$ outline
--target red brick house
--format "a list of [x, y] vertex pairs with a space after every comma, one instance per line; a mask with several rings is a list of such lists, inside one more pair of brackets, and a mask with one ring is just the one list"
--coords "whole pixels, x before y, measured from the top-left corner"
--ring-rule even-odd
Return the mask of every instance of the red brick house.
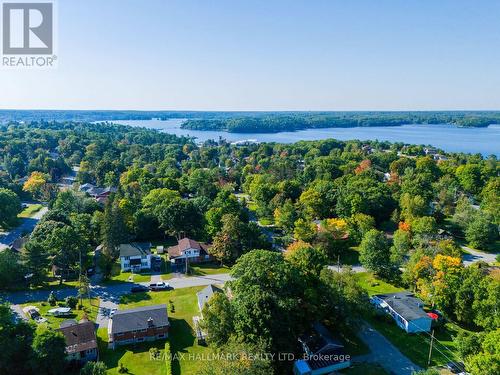
[[122, 345], [147, 341], [153, 341], [167, 338], [170, 324], [168, 319], [167, 306], [163, 304], [161, 305], [148, 306], [125, 310], [118, 310], [109, 321], [108, 326], [108, 338], [109, 346], [114, 349], [118, 345]]

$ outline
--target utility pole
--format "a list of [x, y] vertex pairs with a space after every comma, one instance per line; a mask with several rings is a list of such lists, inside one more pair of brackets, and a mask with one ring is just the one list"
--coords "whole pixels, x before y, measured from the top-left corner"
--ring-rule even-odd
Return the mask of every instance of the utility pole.
[[82, 251], [80, 247], [79, 256], [79, 289], [78, 291], [80, 299], [80, 305], [83, 305], [82, 285]]
[[338, 260], [337, 264], [338, 272], [340, 272], [340, 255], [338, 255]]
[[188, 273], [188, 255], [185, 253], [186, 260], [185, 261], [186, 266], [185, 271], [186, 276]]
[[427, 366], [429, 366], [431, 362], [431, 358], [433, 345], [434, 335], [434, 330], [433, 328], [431, 336], [430, 347], [428, 359], [428, 363]]

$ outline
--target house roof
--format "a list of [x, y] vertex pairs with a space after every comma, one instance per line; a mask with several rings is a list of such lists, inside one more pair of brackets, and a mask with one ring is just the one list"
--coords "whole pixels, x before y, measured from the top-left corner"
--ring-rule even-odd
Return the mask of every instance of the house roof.
[[131, 242], [133, 243], [122, 244], [121, 243], [119, 247], [120, 249], [120, 257], [139, 256], [143, 256], [150, 255], [151, 253], [150, 249], [151, 245], [150, 243], [145, 243]]
[[14, 240], [10, 245], [11, 249], [16, 250], [14, 251], [20, 252], [28, 240], [30, 238], [27, 236], [23, 236], [25, 237], [19, 237]]
[[94, 324], [95, 323], [88, 321], [79, 323], [66, 326], [59, 329], [63, 334], [65, 338], [66, 342], [66, 351], [68, 354], [90, 349], [97, 348], [97, 342]]
[[221, 293], [224, 291], [223, 290], [217, 287], [212, 284], [210, 284], [202, 290], [201, 291], [197, 293], [198, 305], [200, 309], [201, 310], [202, 310], [205, 304], [210, 298], [213, 294], [217, 293]]
[[166, 304], [159, 305], [147, 306], [132, 309], [116, 311], [109, 323], [111, 326], [111, 333], [114, 334], [140, 330], [149, 328], [150, 320], [154, 326], [159, 327], [168, 326], [169, 324]]
[[201, 255], [206, 255], [208, 247], [206, 244], [187, 238], [182, 238], [184, 239], [179, 240], [177, 245], [172, 246], [167, 249], [169, 256], [173, 258], [182, 256], [184, 251], [191, 249], [199, 250]]
[[387, 304], [402, 317], [406, 320], [409, 321], [421, 318], [429, 318], [421, 306], [424, 305], [423, 301], [415, 297], [412, 293], [408, 292], [397, 292], [399, 293], [381, 294], [375, 296], [387, 303]]
[[310, 358], [305, 361], [310, 368], [314, 370], [328, 367], [341, 362], [339, 358], [344, 354], [344, 346], [337, 340], [333, 338], [327, 328], [320, 323], [314, 323], [314, 329], [310, 334], [299, 336], [299, 342], [301, 342], [304, 349]]

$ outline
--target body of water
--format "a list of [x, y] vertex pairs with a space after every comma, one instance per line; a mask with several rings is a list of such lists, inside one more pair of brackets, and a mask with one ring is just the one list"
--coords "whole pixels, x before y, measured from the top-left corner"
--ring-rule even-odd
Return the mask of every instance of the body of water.
[[373, 140], [430, 145], [451, 152], [480, 153], [485, 156], [492, 154], [500, 156], [500, 125], [494, 125], [484, 128], [461, 128], [450, 125], [409, 125], [386, 127], [325, 128], [321, 129], [310, 129], [292, 132], [266, 133], [231, 133], [223, 131], [205, 131], [185, 129], [181, 129], [182, 119], [171, 119], [166, 121], [156, 120], [141, 120], [117, 121], [117, 123], [133, 126], [138, 126], [160, 130], [172, 134], [195, 137], [197, 141], [203, 141], [211, 139], [217, 140], [221, 137], [231, 142], [251, 139], [260, 142], [292, 143], [303, 140], [310, 141], [331, 138], [342, 140]]

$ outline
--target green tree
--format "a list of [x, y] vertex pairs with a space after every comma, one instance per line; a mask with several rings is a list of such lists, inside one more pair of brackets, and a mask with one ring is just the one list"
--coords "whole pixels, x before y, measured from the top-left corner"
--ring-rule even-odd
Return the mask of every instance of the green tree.
[[406, 256], [408, 256], [411, 249], [411, 241], [410, 232], [403, 230], [399, 229], [394, 232], [393, 239], [393, 244], [390, 249], [390, 258], [391, 262], [398, 266], [402, 264]]
[[97, 361], [99, 362], [88, 362], [84, 365], [80, 371], [80, 375], [105, 375], [107, 371], [107, 368], [104, 362], [103, 362]]
[[356, 213], [347, 220], [349, 233], [349, 237], [355, 242], [353, 243], [359, 244], [364, 236], [367, 232], [375, 227], [375, 221], [372, 216], [361, 213]]
[[217, 347], [221, 346], [228, 341], [234, 331], [234, 322], [232, 308], [230, 302], [225, 293], [215, 293], [204, 306], [202, 313], [203, 315], [203, 319], [200, 323], [202, 327], [208, 334], [208, 341]]
[[476, 194], [480, 192], [483, 186], [483, 179], [480, 166], [476, 164], [465, 164], [461, 165], [456, 169], [455, 174], [459, 182], [466, 191], [473, 194]]
[[388, 241], [384, 233], [375, 229], [372, 229], [366, 233], [359, 247], [360, 261], [366, 268], [380, 275], [388, 275], [391, 267], [390, 262], [390, 254]]
[[213, 361], [206, 361], [197, 374], [204, 375], [224, 375], [228, 374], [235, 375], [273, 375], [275, 372], [269, 357], [266, 354], [266, 349], [262, 343], [252, 344], [234, 338], [217, 348], [217, 352], [220, 353], [221, 360]]
[[306, 220], [300, 217], [295, 223], [294, 236], [297, 240], [301, 240], [305, 242], [312, 242], [316, 236], [317, 230], [317, 225], [312, 222]]
[[31, 345], [34, 337], [34, 327], [23, 320], [18, 320], [14, 319], [13, 313], [9, 306], [0, 304], [0, 343], [2, 350], [0, 350], [0, 374], [23, 375], [32, 373], [31, 367], [33, 356]]
[[13, 287], [18, 286], [23, 283], [24, 279], [23, 279], [25, 268], [19, 265], [19, 256], [15, 253], [11, 251], [5, 250], [0, 252], [0, 289], [8, 289]]
[[17, 220], [17, 215], [22, 211], [20, 200], [16, 193], [8, 189], [0, 188], [0, 208], [1, 206], [0, 215], [0, 227], [7, 228], [16, 224]]
[[494, 225], [492, 221], [492, 217], [480, 211], [479, 211], [474, 214], [474, 218], [467, 226], [465, 230], [465, 235], [466, 239], [472, 246], [477, 248], [484, 249], [490, 244], [494, 242], [498, 236], [498, 231], [497, 226]]
[[63, 334], [59, 331], [57, 331], [46, 328], [36, 334], [32, 345], [35, 358], [35, 368], [37, 374], [46, 375], [56, 375], [64, 373], [66, 353], [65, 354], [66, 344]]
[[274, 212], [274, 217], [275, 223], [278, 227], [282, 228], [284, 232], [288, 234], [293, 234], [294, 224], [297, 219], [297, 213], [295, 208], [291, 200], [286, 200], [284, 204], [280, 207], [276, 208]]

